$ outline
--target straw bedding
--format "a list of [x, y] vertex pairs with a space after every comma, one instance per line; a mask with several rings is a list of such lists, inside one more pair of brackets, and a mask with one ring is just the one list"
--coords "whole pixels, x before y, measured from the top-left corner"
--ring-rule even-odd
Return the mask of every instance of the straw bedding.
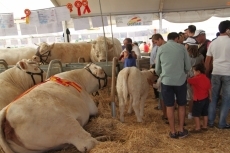
[[[147, 99], [145, 104], [144, 121], [143, 123], [137, 123], [135, 114], [133, 112], [131, 115], [125, 114], [125, 123], [121, 123], [118, 119], [119, 113], [118, 102], [116, 99], [116, 118], [111, 118], [111, 111], [109, 103], [110, 101], [110, 86], [99, 92], [100, 96], [92, 97], [98, 105], [99, 113], [97, 117], [90, 119], [90, 121], [84, 128], [94, 137], [101, 137], [101, 143], [91, 150], [90, 153], [151, 153], [156, 152], [165, 153], [180, 152], [195, 153], [199, 152], [218, 153], [226, 153], [230, 151], [230, 130], [221, 130], [215, 127], [211, 129], [209, 128], [207, 132], [204, 132], [200, 134], [189, 134], [189, 136], [183, 139], [172, 139], [168, 137], [169, 130], [169, 126], [161, 119], [162, 113], [160, 110], [155, 110], [154, 107], [157, 106], [157, 100], [153, 99], [154, 95], [153, 90], [150, 86], [149, 89], [149, 95]], [[74, 146], [70, 145], [58, 151], [50, 151], [46, 153], [80, 153]], [[186, 119], [187, 126], [184, 127], [187, 129], [192, 129], [194, 126], [194, 121]], [[176, 120], [176, 125], [178, 124]]]
[[[90, 121], [84, 128], [94, 137], [98, 137], [103, 136], [104, 138], [101, 143], [91, 150], [90, 153], [151, 153], [156, 152], [165, 153], [180, 152], [197, 153], [197, 152], [220, 153], [221, 152], [226, 153], [230, 151], [230, 130], [221, 130], [215, 127], [210, 129], [209, 127], [208, 131], [199, 134], [189, 134], [189, 136], [183, 139], [172, 139], [168, 137], [169, 129], [169, 125], [164, 122], [161, 118], [162, 114], [162, 111], [153, 109], [157, 104], [157, 100], [153, 99], [154, 95], [153, 90], [150, 86], [149, 89], [149, 95], [146, 101], [145, 106], [144, 119], [144, 123], [137, 123], [135, 114], [133, 112], [131, 115], [125, 114], [125, 123], [121, 123], [119, 120], [119, 113], [118, 102], [116, 99], [116, 118], [111, 118], [111, 111], [109, 103], [110, 101], [110, 85], [109, 87], [101, 91], [99, 96], [93, 97], [93, 98], [98, 104], [99, 111], [99, 115], [95, 118], [90, 120]], [[51, 151], [48, 153], [78, 153], [74, 146], [70, 146], [62, 150], [58, 151]], [[187, 126], [184, 127], [187, 129], [193, 129], [194, 125], [194, 121], [186, 119]], [[176, 125], [178, 124], [176, 116]], [[177, 113], [174, 115], [177, 116]]]

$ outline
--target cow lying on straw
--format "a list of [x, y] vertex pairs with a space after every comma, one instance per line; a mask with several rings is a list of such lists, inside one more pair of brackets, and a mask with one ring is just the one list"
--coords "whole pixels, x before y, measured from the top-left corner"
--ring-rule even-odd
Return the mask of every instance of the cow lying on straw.
[[97, 115], [98, 110], [94, 102], [88, 93], [93, 93], [102, 87], [106, 86], [107, 80], [107, 75], [101, 67], [91, 63], [82, 69], [77, 69], [57, 74], [47, 80], [43, 83], [35, 87], [19, 98], [1, 110], [0, 115], [0, 145], [6, 153], [38, 153], [57, 148], [66, 144], [73, 144], [79, 151], [84, 152], [93, 148], [98, 142], [95, 138], [91, 137], [91, 135], [82, 128], [88, 122], [90, 115]]
[[0, 110], [10, 103], [12, 101], [18, 96], [28, 89], [37, 84], [44, 81], [47, 74], [40, 69], [38, 64], [35, 62], [29, 61], [31, 60], [22, 59], [21, 61], [17, 62], [17, 64], [13, 67], [5, 71], [0, 74], [0, 82], [1, 86], [0, 91]]
[[144, 112], [144, 104], [146, 99], [148, 95], [149, 88], [148, 79], [153, 82], [158, 78], [154, 75], [154, 71], [153, 69], [146, 71], [148, 70], [141, 71], [135, 67], [126, 67], [119, 72], [117, 80], [117, 85], [116, 85], [119, 102], [120, 116], [120, 121], [124, 123], [124, 110], [128, 100], [128, 94], [130, 97], [130, 101], [128, 111], [128, 113], [131, 113], [133, 108], [137, 118], [137, 122], [142, 122], [142, 120]]

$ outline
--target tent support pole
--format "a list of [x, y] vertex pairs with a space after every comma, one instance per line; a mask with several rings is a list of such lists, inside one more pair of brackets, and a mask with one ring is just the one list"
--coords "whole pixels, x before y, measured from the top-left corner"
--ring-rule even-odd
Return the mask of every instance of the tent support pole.
[[162, 34], [162, 12], [159, 12], [159, 33]]
[[112, 23], [111, 12], [110, 14], [110, 21], [111, 29], [111, 33], [113, 44], [113, 57], [116, 57], [114, 56], [115, 54], [115, 48], [114, 41], [113, 32]]
[[100, 10], [102, 23], [103, 25], [103, 31], [104, 37], [104, 41], [106, 52], [106, 65], [108, 65], [108, 56], [107, 58], [108, 54], [107, 56], [108, 49], [108, 46], [107, 46], [105, 34], [104, 23], [102, 12], [101, 3], [101, 1], [99, 0]]
[[66, 31], [67, 27], [66, 25], [66, 21], [62, 21], [63, 32], [64, 42], [68, 42], [67, 37]]

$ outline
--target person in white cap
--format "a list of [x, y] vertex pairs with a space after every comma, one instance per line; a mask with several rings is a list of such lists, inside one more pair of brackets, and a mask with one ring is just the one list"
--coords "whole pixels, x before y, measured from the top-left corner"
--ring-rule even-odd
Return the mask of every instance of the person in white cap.
[[193, 38], [195, 38], [199, 45], [199, 48], [198, 49], [200, 53], [204, 56], [204, 60], [205, 62], [206, 55], [208, 48], [208, 47], [211, 42], [210, 40], [206, 39], [206, 35], [204, 30], [196, 30], [194, 35]]
[[[198, 45], [195, 39], [194, 39], [190, 37], [185, 41], [183, 43], [185, 44], [185, 48], [187, 49], [190, 59], [191, 65], [192, 67], [196, 65], [202, 63], [204, 64], [204, 56], [200, 53], [199, 53], [198, 49]], [[189, 106], [188, 119], [192, 119], [192, 114], [193, 102], [192, 93], [193, 95], [191, 87], [188, 83], [187, 85], [187, 99], [189, 102]], [[188, 73], [188, 77], [190, 78], [194, 76], [194, 74], [192, 68], [191, 68], [189, 72]]]

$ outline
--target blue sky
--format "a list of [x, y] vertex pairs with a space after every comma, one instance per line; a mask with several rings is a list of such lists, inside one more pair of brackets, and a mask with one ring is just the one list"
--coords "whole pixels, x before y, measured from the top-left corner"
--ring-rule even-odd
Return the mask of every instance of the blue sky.
[[14, 18], [17, 19], [22, 17], [25, 16], [24, 11], [27, 8], [31, 10], [34, 10], [47, 8], [54, 7], [54, 6], [50, 0], [0, 0], [0, 13], [14, 13]]

